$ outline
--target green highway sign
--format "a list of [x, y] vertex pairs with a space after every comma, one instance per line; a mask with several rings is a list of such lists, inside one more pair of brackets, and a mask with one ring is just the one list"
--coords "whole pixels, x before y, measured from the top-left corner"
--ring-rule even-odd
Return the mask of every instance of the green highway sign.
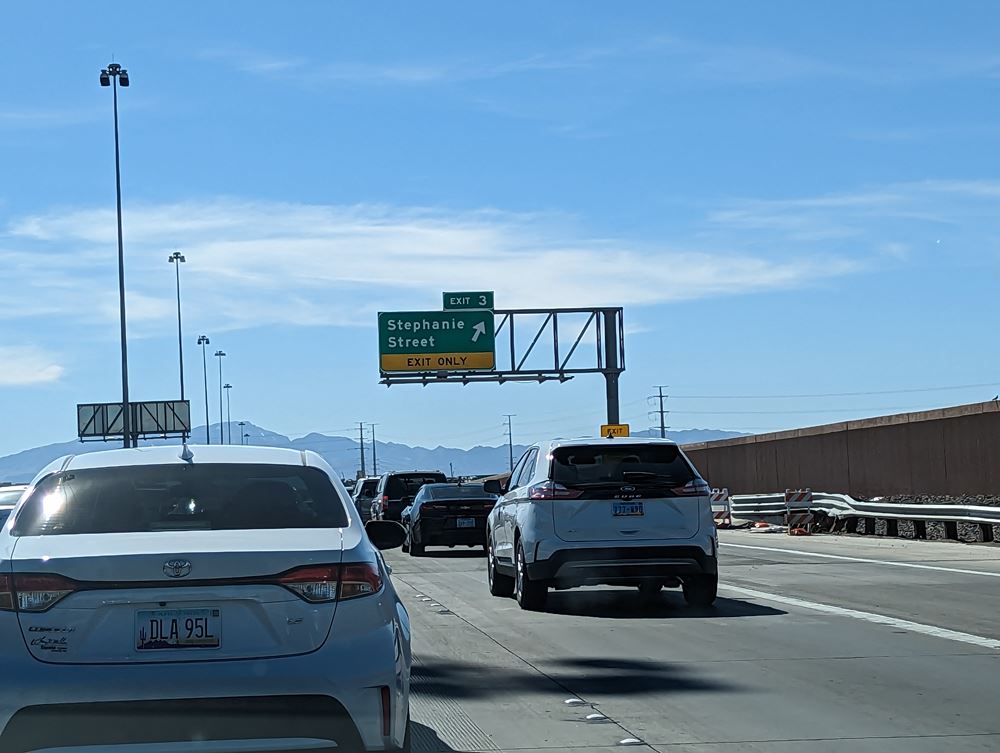
[[380, 312], [378, 318], [380, 370], [384, 372], [491, 370], [495, 368], [495, 334], [493, 312], [486, 310], [456, 310], [452, 311]]
[[447, 292], [443, 293], [443, 309], [448, 310], [473, 309], [494, 309], [494, 291], [480, 291], [478, 292]]

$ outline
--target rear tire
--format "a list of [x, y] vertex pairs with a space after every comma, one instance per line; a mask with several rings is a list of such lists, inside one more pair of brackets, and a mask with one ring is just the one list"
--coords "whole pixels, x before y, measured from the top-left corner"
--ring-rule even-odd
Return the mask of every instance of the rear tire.
[[547, 600], [548, 589], [546, 585], [531, 580], [527, 572], [526, 563], [523, 546], [519, 543], [516, 550], [515, 596], [519, 605], [523, 610], [532, 611], [539, 611], [543, 609]]
[[489, 589], [491, 595], [498, 597], [509, 597], [514, 594], [515, 586], [514, 578], [499, 572], [496, 567], [496, 563], [491, 544], [487, 543], [485, 546], [487, 559], [487, 565]]
[[415, 557], [419, 557], [425, 555], [425, 545], [422, 543], [417, 543], [411, 541], [409, 551], [410, 555]]
[[401, 547], [402, 552], [407, 553], [410, 551], [410, 546], [409, 542], [410, 536], [408, 529], [406, 538], [403, 543]]
[[711, 606], [715, 602], [717, 595], [718, 575], [696, 575], [685, 578], [682, 584], [683, 596], [688, 605], [703, 607]]

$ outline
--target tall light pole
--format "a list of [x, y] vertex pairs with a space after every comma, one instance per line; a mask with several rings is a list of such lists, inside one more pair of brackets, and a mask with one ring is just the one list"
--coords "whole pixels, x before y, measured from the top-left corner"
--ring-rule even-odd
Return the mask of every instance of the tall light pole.
[[175, 266], [176, 286], [177, 312], [178, 342], [179, 370], [180, 392], [180, 398], [182, 402], [185, 398], [182, 327], [181, 308], [180, 281], [179, 272], [180, 263], [186, 263], [186, 258], [179, 252], [176, 251], [168, 257], [168, 261]]
[[222, 358], [226, 356], [225, 352], [221, 350], [217, 350], [214, 355], [219, 358], [219, 392], [220, 428], [220, 444], [225, 444], [224, 429], [224, 417], [223, 412], [224, 408], [223, 401], [223, 383]]
[[125, 287], [122, 217], [120, 154], [117, 94], [119, 84], [123, 87], [128, 87], [130, 83], [127, 71], [116, 63], [112, 63], [100, 73], [100, 86], [105, 87], [112, 86], [113, 92], [117, 215], [118, 246], [118, 263], [122, 383], [123, 439], [123, 447], [128, 448], [133, 445], [131, 430], [128, 382]]
[[231, 428], [232, 424], [231, 419], [231, 405], [230, 400], [232, 385], [227, 383], [222, 386], [225, 390], [226, 400], [226, 409], [227, 439], [227, 443], [231, 445]]
[[245, 444], [245, 439], [248, 435], [244, 431], [244, 429], [246, 422], [241, 420], [238, 424], [240, 428], [240, 444], [243, 445]]
[[204, 387], [205, 405], [206, 425], [205, 429], [206, 433], [206, 445], [210, 445], [210, 433], [209, 429], [210, 425], [209, 400], [207, 374], [207, 359], [206, 346], [211, 343], [207, 335], [200, 335], [198, 339], [197, 344], [202, 346], [203, 354], [203, 365]]

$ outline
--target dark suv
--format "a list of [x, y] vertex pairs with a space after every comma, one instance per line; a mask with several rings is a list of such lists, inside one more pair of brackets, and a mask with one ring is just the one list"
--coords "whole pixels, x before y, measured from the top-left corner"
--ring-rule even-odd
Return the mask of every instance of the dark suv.
[[411, 504], [415, 496], [423, 485], [435, 483], [446, 483], [446, 475], [438, 471], [413, 471], [411, 472], [390, 472], [382, 475], [379, 481], [372, 507], [373, 517], [386, 520], [400, 521], [402, 509]]

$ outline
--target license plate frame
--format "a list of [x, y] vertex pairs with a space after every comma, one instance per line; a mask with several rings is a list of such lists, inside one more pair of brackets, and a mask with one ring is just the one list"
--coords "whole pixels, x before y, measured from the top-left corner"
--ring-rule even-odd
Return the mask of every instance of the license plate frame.
[[612, 517], [640, 517], [644, 516], [644, 505], [642, 500], [631, 500], [629, 501], [617, 501], [612, 503]]
[[136, 610], [134, 621], [134, 644], [136, 651], [145, 652], [168, 650], [216, 650], [221, 648], [221, 609], [217, 607], [192, 607]]
[[456, 528], [465, 530], [466, 529], [474, 529], [476, 526], [476, 519], [473, 517], [460, 517], [456, 519]]

